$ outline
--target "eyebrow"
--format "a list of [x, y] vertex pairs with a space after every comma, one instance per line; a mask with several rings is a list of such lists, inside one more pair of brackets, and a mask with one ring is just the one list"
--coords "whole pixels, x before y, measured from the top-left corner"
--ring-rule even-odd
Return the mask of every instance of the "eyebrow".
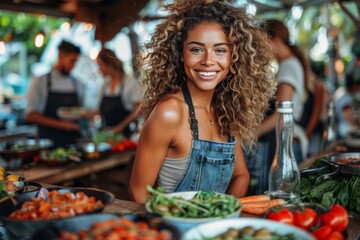
[[[194, 44], [202, 46], [205, 46], [205, 44], [200, 42], [199, 42], [194, 41], [190, 42], [186, 45]], [[215, 48], [216, 46], [220, 46], [224, 45], [229, 46], [229, 44], [225, 43], [218, 43], [214, 44]]]

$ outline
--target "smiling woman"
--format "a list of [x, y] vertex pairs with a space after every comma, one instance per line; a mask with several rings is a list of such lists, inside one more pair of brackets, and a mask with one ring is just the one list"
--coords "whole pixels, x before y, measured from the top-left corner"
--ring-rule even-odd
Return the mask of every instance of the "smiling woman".
[[144, 72], [145, 92], [141, 111], [146, 120], [140, 137], [130, 183], [130, 194], [135, 201], [144, 202], [147, 195], [146, 186], [162, 186], [166, 192], [195, 191], [200, 190], [231, 194], [240, 197], [246, 194], [249, 181], [249, 174], [244, 159], [241, 146], [244, 142], [252, 144], [256, 138], [256, 130], [261, 121], [269, 99], [274, 94], [275, 84], [269, 68], [270, 59], [269, 48], [265, 42], [263, 33], [257, 27], [252, 19], [248, 18], [244, 9], [233, 7], [225, 1], [210, 1], [189, 0], [177, 1], [164, 7], [172, 13], [163, 23], [159, 24], [151, 40], [146, 46], [150, 51], [142, 60]]

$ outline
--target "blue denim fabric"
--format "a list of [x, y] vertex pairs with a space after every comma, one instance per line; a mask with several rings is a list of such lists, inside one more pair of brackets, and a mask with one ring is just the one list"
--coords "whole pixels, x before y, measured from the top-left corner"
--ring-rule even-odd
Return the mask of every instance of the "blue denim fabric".
[[201, 190], [206, 191], [212, 191], [222, 193], [226, 191], [231, 179], [234, 167], [234, 162], [235, 158], [234, 153], [235, 143], [235, 139], [232, 137], [228, 143], [222, 143], [203, 140], [195, 139], [192, 140], [192, 147], [190, 157], [190, 161], [183, 175], [175, 187], [174, 192], [189, 191], [197, 191]]
[[295, 158], [297, 163], [300, 164], [303, 160], [303, 156], [301, 147], [300, 143], [293, 143], [293, 147], [294, 155]]

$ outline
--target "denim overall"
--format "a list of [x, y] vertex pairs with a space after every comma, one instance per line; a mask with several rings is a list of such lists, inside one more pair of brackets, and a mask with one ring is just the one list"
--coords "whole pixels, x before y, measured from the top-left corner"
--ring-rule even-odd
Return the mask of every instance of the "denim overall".
[[220, 193], [224, 193], [227, 189], [231, 179], [234, 167], [234, 163], [235, 155], [234, 157], [235, 139], [231, 136], [228, 143], [224, 143], [208, 141], [199, 139], [198, 129], [198, 125], [190, 93], [186, 83], [182, 85], [182, 91], [186, 102], [189, 108], [190, 116], [190, 125], [193, 137], [192, 142], [192, 146], [189, 159], [190, 160], [185, 170], [185, 172], [175, 187], [174, 192], [189, 191], [197, 191], [201, 190], [206, 191], [211, 191]]

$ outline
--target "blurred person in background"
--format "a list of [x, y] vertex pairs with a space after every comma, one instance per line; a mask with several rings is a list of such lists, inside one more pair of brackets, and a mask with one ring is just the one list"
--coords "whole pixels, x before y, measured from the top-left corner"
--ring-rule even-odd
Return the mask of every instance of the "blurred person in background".
[[[304, 104], [305, 85], [309, 67], [304, 55], [298, 47], [290, 42], [290, 34], [288, 29], [282, 21], [272, 19], [265, 20], [262, 26], [268, 37], [268, 42], [272, 50], [274, 57], [278, 64], [278, 68], [276, 73], [277, 91], [265, 118], [260, 127], [258, 144], [255, 152], [250, 152], [246, 157], [249, 170], [252, 177], [249, 194], [263, 194], [268, 188], [268, 178], [269, 170], [275, 154], [276, 148], [276, 128], [277, 114], [275, 110], [275, 101], [284, 101], [289, 100], [293, 101], [293, 110], [294, 122], [300, 121], [303, 112]], [[307, 152], [308, 140], [306, 136], [305, 131], [300, 125], [295, 124], [294, 129], [294, 151], [295, 157], [298, 163], [302, 161]]]
[[27, 100], [27, 107], [25, 111], [25, 117], [28, 122], [38, 125], [38, 137], [50, 139], [54, 141], [54, 147], [63, 146], [76, 143], [81, 136], [78, 122], [58, 118], [57, 110], [61, 107], [79, 107], [82, 103], [82, 98], [84, 91], [83, 86], [70, 74], [76, 63], [79, 55], [81, 52], [79, 47], [67, 41], [63, 40], [58, 47], [58, 58], [57, 62], [51, 71], [41, 76], [34, 76], [31, 78], [26, 96]]
[[136, 115], [136, 111], [139, 105], [141, 96], [141, 87], [137, 79], [126, 75], [121, 61], [112, 50], [103, 48], [96, 59], [100, 70], [104, 77], [105, 81], [101, 91], [101, 98], [98, 111], [104, 119], [105, 128], [113, 133], [120, 133], [129, 138], [134, 130], [130, 126], [131, 122], [135, 124], [137, 116]]
[[302, 126], [306, 126], [306, 135], [309, 139], [309, 143], [308, 156], [310, 156], [318, 153], [322, 150], [321, 147], [322, 135], [326, 125], [328, 112], [328, 104], [331, 98], [331, 95], [324, 80], [325, 78], [325, 67], [324, 63], [316, 62], [311, 62], [311, 73], [310, 78], [307, 78], [310, 82], [307, 99], [304, 106], [303, 116], [301, 121], [305, 120], [305, 124]]

